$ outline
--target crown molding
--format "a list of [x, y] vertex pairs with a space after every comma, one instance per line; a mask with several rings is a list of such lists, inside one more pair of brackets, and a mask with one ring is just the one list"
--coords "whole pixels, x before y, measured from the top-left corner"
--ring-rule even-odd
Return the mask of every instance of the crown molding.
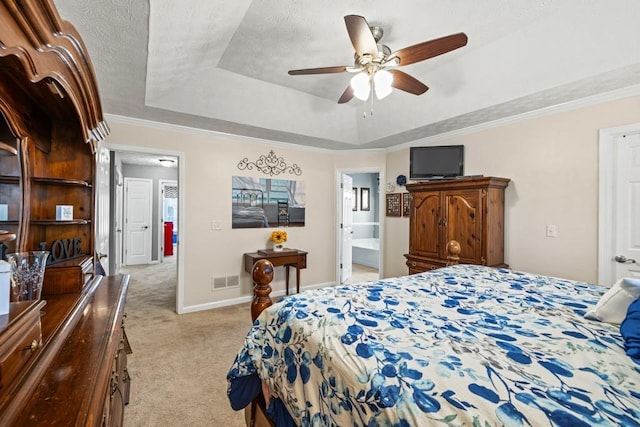
[[491, 121], [468, 127], [420, 139], [386, 148], [386, 152], [392, 152], [408, 148], [418, 143], [433, 143], [456, 137], [491, 129], [532, 119], [561, 113], [588, 107], [629, 97], [640, 95], [640, 85], [635, 85], [591, 96], [520, 114]]
[[328, 153], [332, 153], [340, 150], [321, 148], [284, 142], [269, 140], [259, 138], [216, 131], [163, 122], [154, 121], [112, 114], [105, 114], [106, 121], [161, 130], [169, 130], [196, 135], [203, 135], [227, 138], [233, 140], [258, 144], [299, 150], [304, 151]]

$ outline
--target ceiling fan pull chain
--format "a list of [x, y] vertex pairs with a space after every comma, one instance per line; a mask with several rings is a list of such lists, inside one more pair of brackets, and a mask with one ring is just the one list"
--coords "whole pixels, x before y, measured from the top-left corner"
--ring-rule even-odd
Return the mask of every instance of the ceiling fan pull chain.
[[370, 88], [370, 95], [371, 103], [370, 116], [373, 116], [374, 110], [374, 83], [375, 82], [371, 81]]

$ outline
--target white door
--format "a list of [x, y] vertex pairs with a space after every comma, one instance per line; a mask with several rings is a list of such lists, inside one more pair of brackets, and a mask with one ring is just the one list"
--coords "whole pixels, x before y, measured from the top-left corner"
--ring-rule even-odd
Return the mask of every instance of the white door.
[[615, 209], [615, 251], [614, 258], [616, 279], [624, 277], [640, 277], [640, 133], [618, 136], [615, 142], [617, 154], [617, 164], [615, 180], [615, 193], [616, 201], [614, 205]]
[[95, 234], [96, 236], [95, 249], [101, 265], [108, 276], [109, 272], [109, 246], [110, 242], [109, 237], [110, 213], [110, 153], [108, 149], [103, 146], [99, 146], [96, 155], [97, 164], [96, 171], [95, 187], [97, 208], [96, 206], [96, 215]]
[[351, 277], [352, 271], [352, 243], [353, 229], [352, 225], [353, 207], [353, 180], [349, 175], [342, 174], [341, 182], [342, 198], [341, 238], [341, 253], [340, 262], [341, 266], [340, 273], [340, 283], [345, 283]]
[[125, 238], [126, 244], [125, 255], [126, 265], [147, 264], [151, 262], [152, 212], [152, 180], [139, 178], [125, 178], [124, 182], [125, 188]]

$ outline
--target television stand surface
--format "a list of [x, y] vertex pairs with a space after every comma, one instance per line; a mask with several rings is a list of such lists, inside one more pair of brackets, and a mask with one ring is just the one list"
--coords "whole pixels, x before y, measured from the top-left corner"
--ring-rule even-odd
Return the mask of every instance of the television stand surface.
[[481, 178], [485, 176], [483, 175], [480, 174], [476, 175], [472, 175], [456, 176], [455, 179], [464, 179]]

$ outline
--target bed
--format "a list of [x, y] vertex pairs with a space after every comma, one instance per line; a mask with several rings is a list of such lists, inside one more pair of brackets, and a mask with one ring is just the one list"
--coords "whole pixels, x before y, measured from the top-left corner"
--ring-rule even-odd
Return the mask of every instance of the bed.
[[232, 228], [265, 228], [269, 227], [269, 222], [264, 209], [264, 198], [263, 191], [259, 189], [236, 188], [232, 188]]
[[640, 364], [625, 353], [625, 343], [617, 325], [586, 319], [584, 314], [599, 302], [604, 290], [601, 286], [509, 270], [470, 265], [455, 265], [425, 273], [364, 283], [312, 290], [289, 296], [270, 306], [269, 294], [273, 268], [259, 261], [253, 271], [257, 289], [251, 313], [256, 319], [228, 374], [230, 405], [238, 410], [263, 393], [270, 413], [274, 415], [277, 425], [360, 426], [516, 426], [539, 425], [562, 426], [640, 426]]

